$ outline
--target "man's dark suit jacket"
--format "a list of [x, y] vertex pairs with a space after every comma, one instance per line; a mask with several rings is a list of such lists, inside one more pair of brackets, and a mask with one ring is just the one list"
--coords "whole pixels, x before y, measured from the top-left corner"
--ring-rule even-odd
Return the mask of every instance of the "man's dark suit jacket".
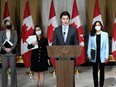
[[78, 34], [77, 29], [73, 27], [70, 25], [69, 26], [67, 38], [65, 43], [64, 41], [62, 29], [62, 26], [57, 27], [54, 31], [53, 39], [52, 44], [53, 45], [78, 45]]

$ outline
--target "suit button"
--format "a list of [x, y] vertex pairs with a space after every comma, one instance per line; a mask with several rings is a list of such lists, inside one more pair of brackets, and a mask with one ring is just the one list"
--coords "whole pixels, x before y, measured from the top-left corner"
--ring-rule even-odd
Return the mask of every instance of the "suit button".
[[39, 58], [40, 60], [40, 57]]
[[40, 62], [40, 60], [37, 61]]
[[42, 46], [38, 47], [41, 48], [41, 47]]
[[38, 51], [41, 52], [41, 50]]
[[39, 54], [40, 56], [40, 53]]

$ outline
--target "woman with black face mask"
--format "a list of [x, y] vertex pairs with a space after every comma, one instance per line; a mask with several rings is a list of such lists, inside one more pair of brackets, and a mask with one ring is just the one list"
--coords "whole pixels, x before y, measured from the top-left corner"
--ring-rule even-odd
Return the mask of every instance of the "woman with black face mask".
[[9, 64], [11, 71], [11, 87], [16, 87], [17, 83], [16, 68], [16, 53], [15, 49], [17, 42], [17, 32], [13, 29], [12, 24], [10, 20], [5, 20], [4, 23], [5, 29], [1, 31], [0, 32], [0, 40], [1, 54], [0, 52], [2, 59], [2, 87], [7, 87], [8, 83], [7, 85], [7, 75], [8, 61], [9, 59]]
[[6, 27], [6, 29], [9, 29], [7, 30], [12, 29], [12, 24], [7, 24]]
[[[42, 31], [44, 31], [37, 25], [36, 24], [33, 35], [36, 35], [37, 41], [34, 42], [29, 44], [28, 42], [28, 49], [30, 49], [32, 50], [31, 62], [31, 66], [30, 67], [31, 71], [35, 72], [34, 73], [35, 85], [37, 87], [44, 87], [45, 70], [46, 72], [48, 69], [48, 64], [51, 64], [49, 62], [49, 58], [47, 53], [47, 49], [46, 46], [48, 45], [48, 41], [46, 37], [45, 38]], [[34, 49], [32, 49], [32, 48], [36, 46], [37, 44], [38, 48]]]

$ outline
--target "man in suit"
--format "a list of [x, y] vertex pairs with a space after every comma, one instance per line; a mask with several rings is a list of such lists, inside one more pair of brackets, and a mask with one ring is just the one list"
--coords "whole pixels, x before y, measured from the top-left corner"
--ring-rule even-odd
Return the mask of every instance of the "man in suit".
[[78, 45], [78, 34], [77, 29], [73, 27], [69, 24], [70, 20], [70, 14], [66, 11], [65, 11], [61, 13], [60, 18], [62, 25], [58, 26], [54, 31], [53, 40], [52, 45]]
[[[70, 14], [66, 11], [62, 12], [60, 15], [61, 25], [56, 28], [55, 27], [53, 38], [52, 45], [78, 45], [78, 34], [77, 29], [73, 27], [69, 24], [70, 22]], [[75, 87], [75, 83], [74, 86], [72, 87]]]
[[[8, 61], [9, 59], [9, 62], [11, 70], [11, 87], [16, 87], [17, 83], [16, 85], [17, 81], [16, 72], [16, 53], [15, 49], [17, 42], [17, 32], [12, 28], [12, 24], [10, 20], [5, 20], [4, 23], [5, 29], [1, 31], [0, 32], [0, 40], [1, 54], [0, 52], [2, 59], [2, 87], [7, 87], [7, 81], [8, 83], [7, 79], [8, 81], [7, 76]], [[4, 43], [6, 39], [8, 41], [6, 42], [11, 42], [12, 44], [13, 45], [8, 45], [9, 44], [7, 43], [7, 45], [3, 45], [5, 44]]]

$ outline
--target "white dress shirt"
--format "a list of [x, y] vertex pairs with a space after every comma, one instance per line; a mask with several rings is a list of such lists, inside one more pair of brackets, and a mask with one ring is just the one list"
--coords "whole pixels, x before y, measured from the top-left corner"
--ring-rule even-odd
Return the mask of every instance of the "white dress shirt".
[[64, 42], [66, 42], [67, 37], [68, 33], [69, 25], [65, 26], [62, 25], [62, 31], [64, 39]]

